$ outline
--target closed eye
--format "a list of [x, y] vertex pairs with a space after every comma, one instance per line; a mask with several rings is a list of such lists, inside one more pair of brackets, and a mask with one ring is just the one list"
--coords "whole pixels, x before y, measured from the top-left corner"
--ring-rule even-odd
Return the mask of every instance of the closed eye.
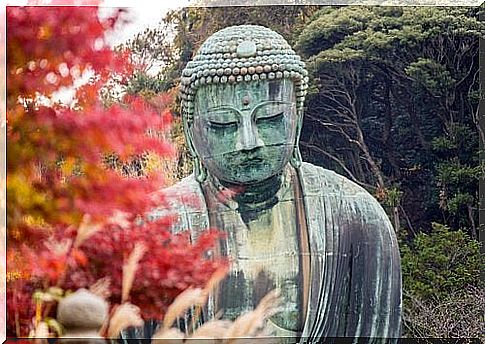
[[222, 122], [212, 121], [208, 121], [208, 123], [211, 128], [218, 129], [234, 128], [237, 126], [237, 122]]
[[276, 112], [278, 113], [268, 114], [267, 114], [263, 116], [259, 116], [256, 121], [258, 122], [261, 121], [269, 121], [279, 119], [284, 115], [284, 112]]
[[216, 129], [229, 128], [233, 127], [237, 125], [239, 121], [239, 113], [235, 110], [231, 108], [219, 108], [211, 111], [206, 114], [205, 117], [209, 127]]

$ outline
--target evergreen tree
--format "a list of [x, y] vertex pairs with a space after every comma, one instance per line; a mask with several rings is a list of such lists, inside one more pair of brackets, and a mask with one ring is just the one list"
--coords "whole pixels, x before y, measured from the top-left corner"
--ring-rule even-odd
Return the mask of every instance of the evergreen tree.
[[306, 122], [303, 131], [302, 145], [307, 159], [338, 171], [370, 189], [385, 204], [389, 204], [389, 190], [397, 188], [401, 196], [398, 204], [393, 206], [407, 220], [399, 222], [409, 230], [429, 229], [432, 221], [443, 222], [455, 229], [464, 228], [475, 238], [478, 212], [478, 139], [484, 137], [478, 123], [478, 39], [483, 36], [485, 26], [478, 19], [478, 8], [394, 7], [356, 7], [324, 8], [317, 13], [298, 38], [297, 47], [306, 58], [313, 84], [308, 97]]

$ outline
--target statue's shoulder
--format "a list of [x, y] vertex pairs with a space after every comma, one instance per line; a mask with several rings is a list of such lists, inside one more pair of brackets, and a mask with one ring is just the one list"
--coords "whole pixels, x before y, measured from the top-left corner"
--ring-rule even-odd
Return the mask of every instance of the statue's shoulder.
[[319, 194], [323, 193], [327, 195], [332, 194], [340, 194], [341, 196], [352, 197], [356, 197], [360, 196], [364, 197], [368, 195], [372, 197], [364, 188], [345, 177], [333, 171], [309, 163], [303, 162], [300, 168], [305, 194]]
[[200, 189], [200, 184], [196, 181], [195, 176], [191, 174], [170, 187], [165, 188], [161, 191], [168, 200], [169, 202], [174, 203], [183, 204], [188, 202], [191, 198], [196, 197], [202, 197], [202, 193]]
[[208, 228], [208, 223], [206, 206], [202, 192], [199, 184], [196, 180], [193, 174], [192, 174], [173, 185], [169, 187], [162, 189], [158, 192], [162, 201], [160, 206], [150, 212], [149, 217], [153, 220], [166, 216], [174, 216], [176, 219], [172, 225], [172, 231], [177, 232], [189, 229], [193, 231]]
[[334, 206], [340, 209], [346, 209], [346, 212], [353, 209], [350, 213], [357, 214], [357, 213], [370, 219], [389, 221], [389, 219], [383, 208], [374, 196], [361, 186], [345, 177], [333, 171], [308, 163], [303, 163], [300, 169], [304, 197], [308, 200], [312, 198], [324, 198]]

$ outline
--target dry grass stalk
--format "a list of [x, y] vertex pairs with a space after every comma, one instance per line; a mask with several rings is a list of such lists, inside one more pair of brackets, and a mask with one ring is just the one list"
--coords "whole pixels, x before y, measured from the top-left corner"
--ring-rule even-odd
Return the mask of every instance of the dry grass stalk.
[[77, 248], [82, 245], [83, 242], [85, 241], [97, 232], [102, 228], [102, 224], [98, 223], [93, 223], [92, 224], [90, 215], [86, 214], [85, 214], [79, 226], [73, 247]]
[[189, 338], [192, 339], [200, 339], [219, 338], [223, 338], [228, 330], [233, 324], [230, 320], [213, 320], [204, 324], [197, 329]]
[[[165, 317], [163, 326], [154, 334], [152, 343], [182, 343], [188, 340], [204, 340], [204, 343], [221, 343], [226, 344], [239, 342], [244, 339], [249, 344], [253, 338], [260, 336], [268, 336], [265, 325], [267, 319], [278, 312], [281, 301], [279, 290], [274, 290], [268, 293], [260, 302], [258, 306], [255, 310], [242, 315], [233, 322], [229, 320], [222, 320], [218, 319], [221, 315], [217, 315], [215, 319], [204, 324], [197, 329], [192, 335], [187, 337], [176, 328], [170, 328], [176, 318], [184, 313], [191, 306], [205, 299], [205, 295], [204, 290], [198, 289], [189, 289], [180, 294], [179, 296], [169, 308]], [[206, 341], [211, 339], [215, 341]]]
[[96, 281], [93, 285], [89, 287], [89, 291], [94, 294], [104, 299], [108, 299], [111, 295], [110, 287], [111, 283], [111, 279], [109, 277], [105, 277]]
[[143, 326], [144, 322], [140, 315], [140, 309], [136, 306], [130, 303], [124, 303], [116, 307], [109, 321], [109, 325], [107, 333], [107, 338], [117, 338], [122, 330], [132, 326]]
[[204, 292], [208, 295], [212, 292], [227, 275], [229, 270], [229, 266], [221, 266], [214, 272], [209, 280], [206, 284], [204, 288]]
[[47, 344], [48, 342], [46, 338], [50, 337], [49, 333], [49, 329], [47, 323], [42, 321], [40, 322], [39, 322], [35, 329], [34, 338], [35, 338], [34, 343], [35, 344]]
[[276, 289], [270, 292], [261, 300], [256, 309], [240, 316], [234, 321], [232, 325], [227, 331], [224, 336], [226, 339], [224, 343], [228, 344], [234, 342], [236, 337], [253, 337], [259, 334], [264, 329], [265, 321], [271, 316], [275, 314], [279, 311], [279, 306], [281, 302], [280, 295], [280, 291]]
[[118, 210], [113, 211], [113, 215], [109, 218], [107, 223], [110, 224], [117, 225], [124, 229], [128, 228], [130, 226], [130, 222], [128, 219], [129, 214], [125, 212]]
[[178, 344], [183, 342], [185, 338], [184, 334], [180, 331], [178, 329], [174, 328], [167, 329], [161, 328], [153, 335], [151, 343], [153, 344], [157, 343], [158, 344]]
[[123, 304], [125, 302], [129, 299], [129, 294], [131, 290], [136, 272], [138, 267], [138, 264], [141, 259], [146, 251], [146, 249], [144, 245], [140, 243], [136, 243], [130, 255], [127, 260], [123, 266], [122, 287], [122, 296], [121, 300]]
[[63, 256], [67, 254], [70, 248], [72, 243], [72, 239], [66, 239], [59, 241], [51, 237], [44, 242], [44, 244], [48, 250], [52, 252], [57, 256]]
[[196, 324], [200, 316], [201, 310], [202, 310], [202, 306], [206, 303], [211, 292], [213, 292], [219, 284], [227, 275], [229, 271], [229, 265], [219, 267], [215, 272], [214, 272], [209, 280], [206, 284], [203, 290], [204, 297], [205, 297], [204, 301], [200, 304], [196, 306], [194, 314], [190, 324], [192, 324], [189, 328], [192, 328], [193, 323]]
[[172, 325], [177, 318], [185, 313], [187, 309], [194, 305], [199, 306], [204, 304], [207, 298], [206, 294], [203, 289], [197, 288], [188, 288], [178, 295], [171, 305], [169, 307], [164, 317], [162, 329], [167, 331]]

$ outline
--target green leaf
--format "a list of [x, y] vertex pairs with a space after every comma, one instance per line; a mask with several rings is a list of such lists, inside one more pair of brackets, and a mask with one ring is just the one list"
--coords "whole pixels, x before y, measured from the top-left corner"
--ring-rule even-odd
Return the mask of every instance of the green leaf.
[[61, 335], [65, 333], [65, 330], [62, 324], [61, 324], [55, 319], [47, 317], [44, 320], [50, 329], [51, 328], [57, 335], [58, 336], [63, 336]]

